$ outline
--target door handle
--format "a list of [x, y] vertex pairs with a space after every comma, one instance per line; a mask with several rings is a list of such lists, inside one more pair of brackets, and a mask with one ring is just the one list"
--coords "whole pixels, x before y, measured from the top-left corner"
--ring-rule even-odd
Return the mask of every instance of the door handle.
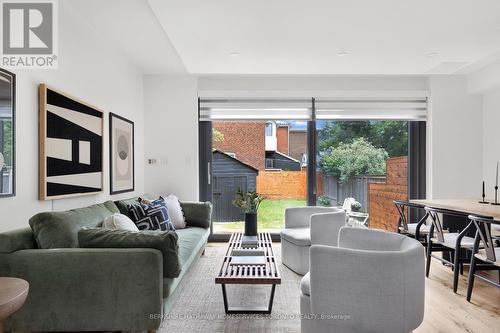
[[209, 162], [207, 162], [207, 175], [208, 185], [211, 185], [211, 163]]

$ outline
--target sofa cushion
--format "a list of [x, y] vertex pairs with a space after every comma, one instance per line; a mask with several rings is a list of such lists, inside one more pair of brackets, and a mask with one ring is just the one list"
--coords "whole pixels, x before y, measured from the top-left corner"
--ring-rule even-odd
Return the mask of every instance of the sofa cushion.
[[308, 228], [288, 228], [290, 229], [285, 229], [281, 231], [281, 238], [285, 240], [298, 246], [302, 246], [306, 247], [311, 245], [310, 234], [310, 229]]
[[140, 230], [150, 230], [175, 231], [175, 228], [169, 217], [168, 209], [164, 200], [162, 198], [152, 201], [142, 199], [137, 203], [128, 205], [129, 216], [134, 222]]
[[117, 230], [98, 228], [81, 229], [78, 233], [78, 238], [80, 247], [85, 248], [149, 248], [156, 249], [162, 252], [163, 262], [163, 276], [167, 278], [174, 278], [180, 275], [181, 269], [181, 264], [179, 260], [178, 236], [175, 232], [169, 231], [150, 230], [140, 231]]
[[310, 273], [308, 272], [301, 280], [300, 285], [302, 294], [310, 296]]
[[29, 223], [33, 231], [38, 247], [43, 249], [56, 248], [73, 248], [78, 247], [78, 231], [84, 227], [95, 227], [100, 226], [103, 220], [114, 213], [119, 213], [118, 209], [112, 201], [108, 201], [103, 203], [67, 211], [57, 212], [46, 212], [37, 214], [30, 219]]
[[179, 284], [182, 278], [186, 273], [197, 257], [200, 251], [206, 244], [210, 232], [207, 228], [189, 227], [179, 230], [175, 230], [178, 236], [179, 254], [179, 258], [182, 269], [180, 276], [176, 278], [163, 278], [163, 296], [166, 297], [170, 296], [175, 290]]

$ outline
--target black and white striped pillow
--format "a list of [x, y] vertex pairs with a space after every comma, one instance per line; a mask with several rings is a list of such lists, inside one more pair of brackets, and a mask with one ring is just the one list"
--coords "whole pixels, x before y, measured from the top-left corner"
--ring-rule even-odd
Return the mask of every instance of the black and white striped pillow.
[[137, 226], [139, 230], [152, 230], [175, 231], [175, 228], [169, 217], [167, 205], [163, 199], [160, 199], [150, 202], [139, 198], [139, 202], [137, 204], [127, 205], [128, 211], [130, 217]]

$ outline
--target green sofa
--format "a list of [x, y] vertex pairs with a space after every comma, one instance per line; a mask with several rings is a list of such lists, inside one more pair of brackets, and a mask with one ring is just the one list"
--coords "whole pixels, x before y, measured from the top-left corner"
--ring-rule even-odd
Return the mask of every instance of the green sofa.
[[153, 331], [158, 329], [164, 316], [171, 309], [180, 282], [194, 261], [204, 250], [210, 231], [212, 205], [208, 203], [181, 202], [188, 227], [176, 231], [178, 263], [182, 267], [178, 276], [164, 277], [162, 251], [150, 248], [78, 248], [78, 231], [85, 227], [97, 227], [105, 217], [124, 210], [129, 200], [105, 203], [63, 212], [39, 213], [29, 220], [32, 227], [0, 233], [0, 276], [21, 277], [30, 283], [29, 295], [23, 308], [4, 323], [4, 331], [135, 331], [144, 330]]

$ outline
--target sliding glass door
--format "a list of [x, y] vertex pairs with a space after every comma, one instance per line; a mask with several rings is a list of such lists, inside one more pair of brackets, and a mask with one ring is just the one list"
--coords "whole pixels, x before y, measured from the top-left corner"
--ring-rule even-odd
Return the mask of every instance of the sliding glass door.
[[226, 239], [231, 232], [244, 230], [244, 214], [233, 202], [238, 191], [256, 191], [265, 198], [258, 212], [258, 229], [276, 234], [284, 227], [285, 208], [308, 205], [339, 206], [354, 212], [360, 223], [375, 228], [394, 230], [397, 217], [392, 200], [422, 197], [425, 175], [425, 136], [425, 100], [394, 99], [379, 99], [306, 100], [260, 99], [200, 99], [200, 199], [211, 201], [214, 207], [212, 239]]

